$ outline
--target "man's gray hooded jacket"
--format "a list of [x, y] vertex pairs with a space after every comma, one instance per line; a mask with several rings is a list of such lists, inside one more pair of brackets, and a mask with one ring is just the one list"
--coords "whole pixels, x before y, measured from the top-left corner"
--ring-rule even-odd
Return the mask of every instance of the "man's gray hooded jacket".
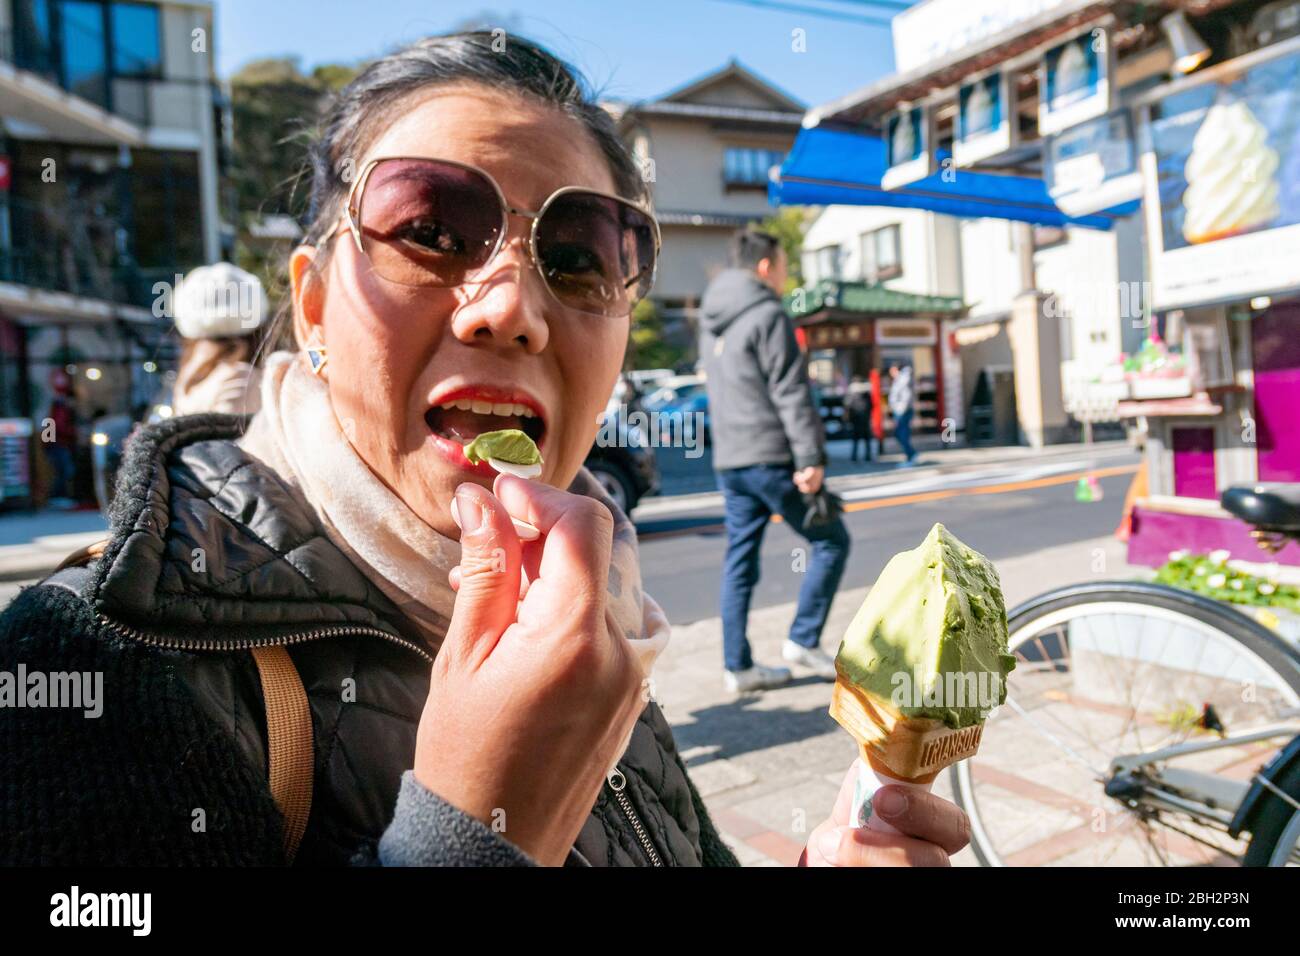
[[751, 271], [735, 268], [720, 272], [709, 285], [701, 301], [700, 355], [706, 377], [714, 469], [729, 469], [764, 464], [792, 464], [797, 469], [826, 463], [823, 428], [811, 397], [804, 361], [791, 324], [774, 292]]

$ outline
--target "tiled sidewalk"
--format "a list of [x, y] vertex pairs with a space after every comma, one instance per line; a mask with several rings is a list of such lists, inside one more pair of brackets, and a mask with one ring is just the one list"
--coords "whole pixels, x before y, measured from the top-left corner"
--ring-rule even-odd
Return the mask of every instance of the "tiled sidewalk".
[[[722, 689], [720, 620], [712, 619], [674, 628], [672, 641], [655, 669], [655, 694], [674, 729], [683, 757], [720, 830], [744, 865], [791, 865], [796, 862], [810, 831], [829, 815], [845, 773], [857, 754], [855, 742], [827, 715], [831, 684], [797, 672], [793, 684], [759, 696], [736, 698]], [[1137, 572], [1124, 563], [1124, 545], [1103, 537], [998, 562], [1009, 608], [1048, 589], [1075, 582], [1132, 577]], [[792, 604], [759, 610], [750, 617], [750, 637], [757, 661], [779, 665], [781, 644], [794, 613]], [[832, 653], [868, 589], [842, 590], [834, 603], [822, 646]], [[934, 793], [951, 797], [947, 773], [936, 781]], [[977, 865], [972, 851], [964, 850], [952, 861], [958, 865]], [[1105, 574], [1094, 572], [1097, 547], [1106, 551]]]

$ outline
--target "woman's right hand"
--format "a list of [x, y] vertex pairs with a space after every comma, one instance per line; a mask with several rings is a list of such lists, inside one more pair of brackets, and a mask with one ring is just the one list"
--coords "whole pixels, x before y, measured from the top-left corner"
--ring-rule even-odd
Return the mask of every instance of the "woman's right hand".
[[[607, 622], [607, 582], [614, 520], [606, 507], [594, 499], [505, 475], [497, 477], [494, 495], [476, 484], [462, 484], [455, 493], [463, 554], [452, 579], [458, 591], [449, 630], [433, 664], [429, 693], [418, 730], [414, 774], [426, 788], [488, 825], [545, 866], [562, 864], [597, 798], [601, 784], [646, 702], [644, 678], [625, 637]], [[541, 539], [521, 544], [510, 515], [531, 523], [541, 531]], [[520, 597], [526, 567], [527, 585]]]

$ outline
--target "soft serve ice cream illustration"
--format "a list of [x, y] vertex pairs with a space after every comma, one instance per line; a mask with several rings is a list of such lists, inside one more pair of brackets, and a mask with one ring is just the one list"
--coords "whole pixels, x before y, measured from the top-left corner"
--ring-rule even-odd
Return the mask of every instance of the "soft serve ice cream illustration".
[[913, 159], [916, 152], [916, 138], [913, 131], [912, 113], [910, 110], [902, 113], [898, 116], [892, 139], [891, 146], [890, 164], [894, 166], [901, 165]]
[[1086, 93], [1089, 82], [1089, 64], [1081, 43], [1076, 41], [1067, 45], [1057, 61], [1054, 88], [1051, 104], [1053, 110], [1064, 108], [1079, 99], [1081, 93]]
[[1278, 153], [1267, 144], [1268, 132], [1243, 101], [1217, 103], [1208, 111], [1197, 132], [1184, 171], [1187, 186], [1182, 201], [1185, 213], [1182, 233], [1189, 243], [1203, 243], [1233, 235], [1264, 225], [1279, 215], [1279, 187], [1275, 177], [1279, 164]]
[[962, 134], [967, 138], [990, 131], [994, 125], [993, 107], [993, 99], [986, 81], [981, 81], [975, 85], [966, 102]]

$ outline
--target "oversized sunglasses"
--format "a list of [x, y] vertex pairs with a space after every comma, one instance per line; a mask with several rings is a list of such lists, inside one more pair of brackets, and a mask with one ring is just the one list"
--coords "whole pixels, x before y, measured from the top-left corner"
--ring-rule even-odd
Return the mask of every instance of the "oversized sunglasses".
[[552, 296], [562, 305], [585, 313], [609, 317], [625, 317], [652, 286], [660, 241], [658, 222], [648, 212], [619, 197], [580, 187], [563, 187], [552, 194], [536, 212], [511, 206], [496, 181], [482, 169], [454, 161], [428, 158], [394, 157], [373, 159], [364, 166], [349, 192], [345, 216], [333, 233], [346, 227], [376, 274], [392, 282], [411, 287], [452, 287], [470, 280], [494, 259], [506, 240], [510, 214], [532, 220], [525, 248]]

